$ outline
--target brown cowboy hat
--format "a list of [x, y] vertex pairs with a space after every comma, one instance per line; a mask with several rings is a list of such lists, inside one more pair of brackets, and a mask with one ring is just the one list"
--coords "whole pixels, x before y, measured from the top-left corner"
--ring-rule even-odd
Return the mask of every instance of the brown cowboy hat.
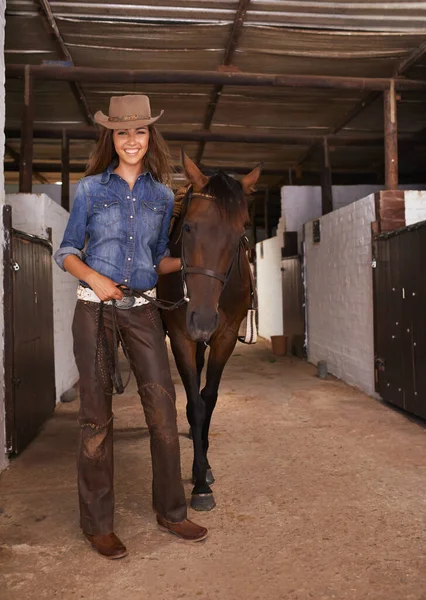
[[158, 117], [151, 117], [151, 112], [149, 98], [145, 95], [126, 95], [122, 96], [110, 97], [109, 116], [107, 116], [101, 111], [97, 111], [94, 116], [95, 121], [99, 124], [109, 129], [136, 128], [150, 125], [154, 123], [161, 117], [164, 112], [163, 109]]

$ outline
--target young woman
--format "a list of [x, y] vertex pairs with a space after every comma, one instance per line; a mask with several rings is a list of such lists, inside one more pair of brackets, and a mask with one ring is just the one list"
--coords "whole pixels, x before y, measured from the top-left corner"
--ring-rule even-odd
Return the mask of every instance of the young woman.
[[173, 210], [173, 193], [167, 185], [170, 177], [167, 145], [153, 124], [160, 116], [152, 118], [148, 96], [134, 95], [111, 98], [108, 117], [98, 110], [94, 118], [103, 128], [96, 148], [90, 160], [86, 177], [79, 182], [73, 207], [60, 249], [55, 254], [56, 263], [80, 281], [73, 325], [74, 353], [80, 376], [80, 413], [81, 439], [78, 464], [78, 483], [81, 527], [86, 538], [95, 550], [107, 558], [120, 558], [128, 554], [125, 546], [113, 532], [114, 501], [113, 478], [113, 424], [112, 401], [115, 347], [118, 338], [122, 340], [136, 379], [150, 435], [153, 476], [153, 505], [159, 527], [189, 541], [198, 541], [207, 537], [207, 530], [187, 519], [187, 510], [180, 469], [180, 453], [176, 420], [175, 393], [171, 377], [161, 320], [157, 309], [138, 293], [142, 291], [152, 296], [159, 275], [181, 269], [180, 260], [167, 255], [168, 230]]

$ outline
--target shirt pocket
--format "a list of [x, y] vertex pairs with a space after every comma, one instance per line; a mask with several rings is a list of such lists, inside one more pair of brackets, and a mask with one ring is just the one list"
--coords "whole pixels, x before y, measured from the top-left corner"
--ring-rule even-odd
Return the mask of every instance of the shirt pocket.
[[108, 200], [104, 199], [94, 203], [93, 208], [93, 217], [96, 223], [104, 226], [109, 227], [116, 223], [120, 220], [120, 205], [118, 200]]
[[161, 226], [164, 215], [167, 207], [163, 204], [153, 203], [149, 203], [142, 201], [142, 220], [153, 230], [159, 230]]

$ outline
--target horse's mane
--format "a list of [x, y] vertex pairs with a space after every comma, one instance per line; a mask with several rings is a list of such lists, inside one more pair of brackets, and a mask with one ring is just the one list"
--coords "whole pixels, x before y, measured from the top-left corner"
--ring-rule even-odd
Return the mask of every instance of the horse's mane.
[[241, 183], [225, 173], [221, 170], [214, 173], [211, 176], [207, 185], [203, 190], [203, 193], [213, 196], [218, 207], [224, 218], [234, 226], [245, 226], [249, 220], [247, 203]]

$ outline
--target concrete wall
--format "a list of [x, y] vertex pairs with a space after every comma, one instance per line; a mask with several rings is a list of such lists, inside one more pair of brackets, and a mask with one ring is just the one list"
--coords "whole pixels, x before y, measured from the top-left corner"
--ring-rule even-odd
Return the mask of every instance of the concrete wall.
[[257, 260], [256, 258], [258, 300], [259, 306], [259, 335], [265, 338], [269, 338], [273, 335], [283, 335], [283, 307], [282, 302], [281, 265], [281, 248], [283, 244], [282, 235], [259, 242], [256, 246]]
[[[4, 184], [4, 171], [3, 166], [5, 137], [4, 136], [5, 112], [5, 85], [4, 62], [4, 39], [5, 17], [5, 0], [0, 0], [0, 250], [0, 292], [1, 304], [3, 307], [3, 260], [4, 234], [2, 216], [2, 212], [5, 201]], [[0, 471], [4, 469], [7, 465], [7, 457], [5, 453], [5, 410], [4, 387], [4, 322], [3, 311], [0, 311]]]
[[[56, 398], [58, 403], [62, 394], [76, 383], [78, 375], [74, 360], [72, 346], [71, 326], [76, 300], [76, 292], [77, 282], [75, 278], [59, 269], [52, 259], [54, 319], [55, 370]], [[43, 237], [47, 237], [46, 228], [52, 228], [52, 234], [53, 252], [59, 247], [69, 216], [68, 212], [44, 194], [8, 194], [5, 201], [12, 206], [12, 222], [15, 229]]]
[[405, 218], [407, 226], [421, 221], [426, 220], [426, 191], [419, 191], [411, 190], [405, 192]]
[[321, 242], [314, 244], [312, 238], [312, 222], [305, 225], [308, 360], [315, 364], [320, 360], [325, 360], [331, 373], [370, 394], [374, 394], [374, 348], [373, 325], [373, 304], [371, 238], [371, 224], [375, 219], [374, 194], [322, 217], [320, 221]]
[[[60, 205], [61, 203], [61, 185], [51, 184], [35, 184], [31, 187], [34, 194], [44, 194], [46, 195]], [[14, 194], [19, 192], [19, 186], [16, 184], [6, 184], [5, 188], [6, 194]], [[70, 210], [72, 207], [73, 203], [77, 186], [75, 182], [74, 184], [70, 184]], [[62, 176], [58, 173], [58, 180]]]

